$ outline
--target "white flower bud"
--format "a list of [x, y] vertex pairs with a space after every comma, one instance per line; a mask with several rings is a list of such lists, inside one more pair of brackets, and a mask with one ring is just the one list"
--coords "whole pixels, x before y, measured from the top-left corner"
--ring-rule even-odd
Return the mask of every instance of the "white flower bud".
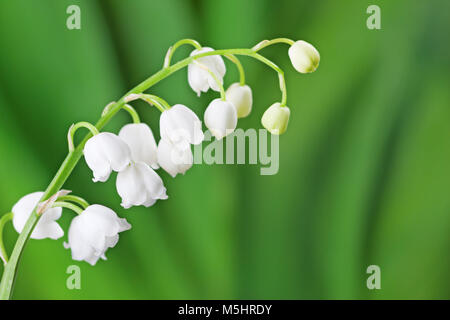
[[119, 136], [123, 141], [127, 143], [130, 149], [131, 153], [131, 157], [132, 161], [137, 162], [143, 162], [149, 165], [154, 169], [158, 169], [159, 167], [157, 163], [157, 145], [153, 135], [152, 131], [148, 125], [144, 123], [132, 123], [124, 126], [119, 132]]
[[214, 99], [209, 105], [206, 110], [204, 114], [204, 120], [205, 124], [218, 141], [234, 131], [237, 125], [237, 114], [236, 109], [232, 103], [227, 101], [224, 101], [220, 99]]
[[118, 233], [131, 229], [131, 225], [124, 218], [119, 218], [114, 211], [104, 206], [96, 204], [88, 207], [79, 215], [73, 219], [69, 228], [68, 237], [68, 243], [63, 243], [66, 249], [71, 248], [72, 260], [85, 261], [94, 266], [100, 258], [106, 260], [105, 254], [108, 249], [113, 247], [118, 243], [119, 237]]
[[161, 115], [160, 120], [160, 131], [161, 139], [169, 141], [180, 148], [183, 149], [187, 148], [190, 144], [198, 144], [202, 142], [204, 138], [202, 130], [201, 122], [197, 116], [192, 110], [181, 104], [176, 104], [169, 109], [164, 111]]
[[294, 67], [298, 72], [303, 73], [309, 73], [314, 72], [317, 68], [319, 64], [320, 60], [320, 55], [316, 48], [307, 42], [301, 40], [295, 42], [289, 49], [288, 53], [291, 61]]
[[247, 85], [242, 85], [238, 83], [234, 83], [226, 90], [226, 99], [234, 105], [236, 109], [238, 118], [242, 118], [247, 116], [251, 112], [253, 100], [252, 97], [252, 92], [251, 88]]
[[156, 172], [146, 164], [141, 162], [136, 163], [132, 163], [124, 170], [118, 173], [116, 183], [116, 188], [118, 193], [122, 199], [122, 206], [127, 209], [133, 206], [138, 206], [142, 205], [148, 207], [154, 204], [159, 199], [167, 200], [166, 190], [162, 180]]
[[[200, 96], [201, 92], [207, 92], [210, 88], [215, 91], [219, 92], [221, 90], [211, 74], [206, 70], [194, 62], [188, 65], [188, 80], [189, 84], [194, 91]], [[216, 75], [220, 82], [223, 83], [223, 78], [226, 72], [225, 63], [220, 55], [214, 55], [210, 56], [207, 56], [196, 59], [198, 63], [204, 66]], [[194, 56], [203, 53], [207, 52], [214, 51], [214, 49], [207, 47], [202, 47], [204, 48], [194, 50], [189, 56]]]
[[94, 176], [93, 181], [95, 182], [99, 181], [104, 182], [108, 179], [112, 171], [118, 172], [124, 169], [131, 161], [131, 153], [127, 144], [120, 138], [116, 135], [108, 132], [103, 132], [94, 136], [88, 140], [84, 148], [84, 156], [87, 164], [92, 171]]
[[280, 135], [285, 132], [287, 128], [290, 115], [290, 110], [287, 106], [281, 107], [280, 103], [275, 103], [269, 107], [264, 113], [261, 121], [263, 126], [272, 134], [276, 135]]
[[183, 174], [192, 167], [193, 161], [193, 155], [190, 147], [183, 149], [178, 148], [170, 142], [166, 140], [161, 139], [158, 145], [158, 149], [157, 153], [158, 157], [158, 162], [161, 167], [173, 177], [175, 177], [178, 173]]
[[[57, 239], [63, 236], [64, 232], [56, 221], [61, 217], [62, 209], [61, 207], [47, 209], [42, 215], [31, 234], [31, 238], [36, 239], [42, 239], [46, 238]], [[33, 210], [37, 205], [45, 192], [34, 192], [23, 197], [12, 207], [13, 219], [13, 226], [18, 233], [22, 233], [21, 232]]]

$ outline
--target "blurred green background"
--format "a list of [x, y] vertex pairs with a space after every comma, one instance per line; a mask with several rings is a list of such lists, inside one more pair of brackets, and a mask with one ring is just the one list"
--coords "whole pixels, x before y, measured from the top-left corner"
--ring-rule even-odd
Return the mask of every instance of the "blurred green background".
[[[132, 224], [133, 230], [121, 234], [118, 246], [106, 252], [109, 260], [93, 267], [84, 262], [74, 262], [60, 240], [30, 240], [21, 261], [14, 294], [15, 299], [363, 299], [450, 298], [450, 128], [449, 53], [450, 2], [445, 0], [352, 1], [178, 0], [81, 1], [77, 0], [3, 0], [0, 4], [0, 211], [7, 212], [23, 194], [45, 189], [67, 152], [66, 133], [72, 123], [83, 120], [96, 122], [103, 107], [161, 68], [168, 46], [187, 36], [215, 49], [249, 47], [266, 38], [285, 37], [309, 41], [320, 50], [322, 61], [316, 74], [298, 75], [289, 63], [286, 44], [268, 48], [261, 52], [285, 69], [291, 118], [287, 133], [280, 137], [280, 170], [276, 176], [260, 176], [260, 165], [198, 165], [175, 179], [160, 170], [170, 197], [150, 208], [122, 209], [115, 188], [115, 175], [105, 184], [91, 182], [92, 174], [82, 159], [65, 186], [90, 202], [108, 205]], [[280, 97], [276, 75], [261, 63], [242, 58], [255, 99], [252, 115], [239, 121], [238, 128], [259, 128], [263, 111]], [[188, 85], [185, 69], [150, 89], [170, 102], [187, 104], [202, 118], [205, 107], [218, 94], [210, 92], [198, 99]], [[72, 3], [81, 6], [81, 30], [66, 29], [66, 7]], [[381, 6], [382, 30], [368, 30], [366, 9], [371, 3]], [[66, 268], [73, 264], [81, 266], [81, 290], [66, 289]], [[366, 268], [373, 264], [381, 266], [381, 290], [366, 289]], [[143, 119], [158, 133], [158, 110], [135, 104]], [[106, 129], [115, 132], [130, 119], [122, 112]], [[11, 250], [17, 235], [10, 224], [5, 230], [6, 246]], [[226, 85], [236, 81], [238, 75], [234, 66], [229, 63]], [[65, 210], [61, 222], [66, 232], [73, 213]], [[181, 48], [174, 57], [176, 61], [189, 54], [191, 48]]]

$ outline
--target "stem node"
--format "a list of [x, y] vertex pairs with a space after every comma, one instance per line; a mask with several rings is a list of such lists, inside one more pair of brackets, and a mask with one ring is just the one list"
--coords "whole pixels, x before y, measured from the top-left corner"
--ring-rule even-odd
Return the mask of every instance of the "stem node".
[[73, 138], [76, 132], [79, 128], [83, 127], [88, 129], [92, 135], [96, 135], [99, 134], [99, 131], [95, 126], [88, 122], [79, 122], [75, 124], [71, 124], [73, 125], [69, 128], [67, 139], [68, 137], [68, 140], [69, 152], [73, 152], [75, 149]]

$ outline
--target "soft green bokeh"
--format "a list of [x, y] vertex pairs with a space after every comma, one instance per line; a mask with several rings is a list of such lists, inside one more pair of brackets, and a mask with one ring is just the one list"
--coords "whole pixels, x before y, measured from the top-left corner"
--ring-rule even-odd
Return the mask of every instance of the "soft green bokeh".
[[[197, 165], [176, 180], [160, 170], [170, 197], [150, 208], [121, 209], [113, 177], [105, 184], [91, 182], [91, 172], [81, 160], [65, 187], [92, 202], [109, 206], [132, 223], [133, 230], [121, 234], [119, 245], [107, 253], [108, 259], [93, 267], [83, 262], [74, 262], [60, 240], [29, 241], [21, 261], [14, 293], [15, 299], [191, 299], [270, 298], [281, 299], [450, 298], [450, 162], [449, 1], [400, 0], [396, 1], [334, 0], [309, 1], [229, 0], [161, 0], [93, 1], [69, 0], [3, 0], [0, 4], [0, 211], [7, 212], [23, 194], [45, 189], [67, 152], [66, 131], [74, 121], [97, 121], [103, 106], [161, 68], [167, 47], [179, 39], [189, 37], [214, 48], [250, 47], [261, 40], [282, 36], [309, 41], [320, 50], [322, 61], [316, 73], [302, 76], [289, 63], [286, 44], [264, 49], [263, 53], [285, 69], [291, 118], [287, 132], [280, 139], [280, 170], [276, 176], [260, 176], [260, 165]], [[260, 119], [265, 109], [280, 98], [276, 76], [268, 67], [242, 57], [254, 95], [254, 109], [249, 117], [239, 121], [239, 128], [260, 128]], [[184, 69], [151, 89], [171, 103], [185, 103], [201, 116], [209, 101], [218, 95], [210, 92], [199, 99], [189, 87]], [[366, 287], [366, 267], [374, 263], [382, 267], [382, 290], [369, 291]], [[366, 29], [366, 8], [371, 4], [381, 5], [382, 31]], [[79, 4], [82, 16], [82, 30], [69, 31], [66, 26], [68, 4]], [[82, 268], [82, 290], [66, 289], [67, 267], [74, 264]], [[158, 133], [159, 112], [140, 103], [135, 104], [143, 119]], [[130, 119], [122, 112], [106, 129], [116, 131]], [[7, 249], [11, 250], [17, 235], [9, 224], [5, 232]], [[237, 81], [237, 70], [229, 63], [226, 84]], [[66, 232], [73, 213], [65, 210], [61, 220]], [[174, 58], [178, 60], [190, 52], [182, 47]]]

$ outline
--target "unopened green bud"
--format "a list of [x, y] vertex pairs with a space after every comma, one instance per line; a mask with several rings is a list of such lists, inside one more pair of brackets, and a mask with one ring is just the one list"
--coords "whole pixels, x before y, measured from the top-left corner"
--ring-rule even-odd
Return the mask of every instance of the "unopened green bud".
[[276, 135], [280, 135], [284, 133], [287, 128], [290, 115], [290, 110], [287, 106], [283, 106], [279, 103], [275, 103], [267, 109], [264, 113], [261, 121], [263, 126], [272, 134]]
[[309, 73], [314, 72], [317, 68], [319, 64], [320, 60], [320, 55], [316, 48], [307, 42], [301, 40], [295, 42], [289, 49], [288, 53], [291, 61], [294, 67], [298, 72], [303, 73]]

